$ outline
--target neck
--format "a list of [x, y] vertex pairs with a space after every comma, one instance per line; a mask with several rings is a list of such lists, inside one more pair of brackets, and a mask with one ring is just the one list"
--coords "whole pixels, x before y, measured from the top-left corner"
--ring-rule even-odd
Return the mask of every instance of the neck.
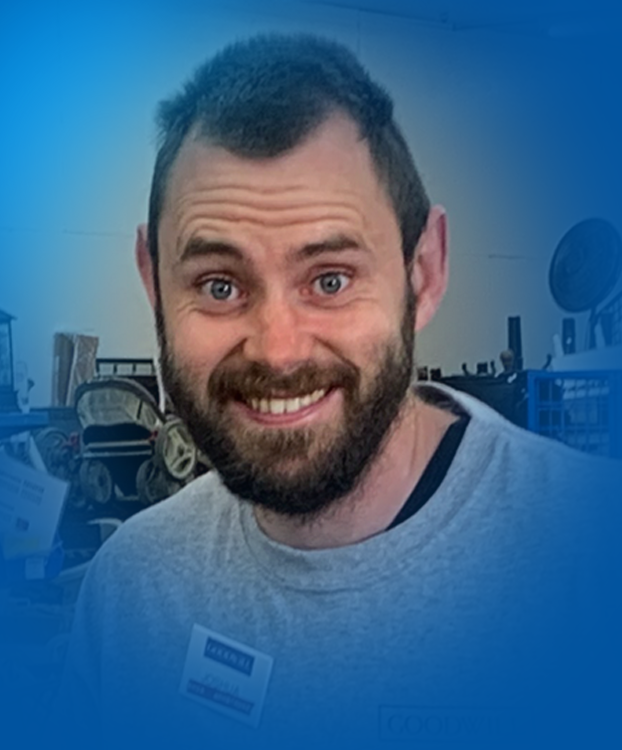
[[406, 401], [401, 413], [383, 448], [360, 486], [311, 521], [291, 518], [260, 508], [255, 509], [256, 519], [262, 530], [275, 541], [298, 549], [319, 549], [334, 548], [354, 544], [384, 531], [391, 523], [419, 480], [448, 427], [457, 418], [450, 413], [426, 404], [413, 393]]

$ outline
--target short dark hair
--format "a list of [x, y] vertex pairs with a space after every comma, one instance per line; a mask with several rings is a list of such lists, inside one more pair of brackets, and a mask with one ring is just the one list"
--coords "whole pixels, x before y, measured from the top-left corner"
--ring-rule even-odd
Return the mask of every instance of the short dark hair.
[[229, 45], [198, 69], [179, 94], [160, 103], [158, 110], [159, 148], [154, 169], [149, 206], [149, 246], [157, 279], [158, 238], [157, 233], [169, 173], [185, 139], [192, 130], [207, 141], [245, 158], [270, 158], [285, 153], [301, 142], [335, 112], [343, 112], [353, 120], [368, 145], [377, 176], [387, 191], [400, 227], [405, 264], [409, 264], [429, 213], [430, 203], [406, 142], [393, 117], [393, 103], [386, 91], [373, 81], [354, 55], [343, 45], [309, 35], [272, 35], [259, 36]]

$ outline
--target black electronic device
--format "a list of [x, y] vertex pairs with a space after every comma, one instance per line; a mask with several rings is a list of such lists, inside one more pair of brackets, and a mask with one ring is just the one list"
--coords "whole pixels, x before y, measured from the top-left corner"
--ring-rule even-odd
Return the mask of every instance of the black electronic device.
[[521, 329], [521, 320], [520, 316], [515, 316], [513, 317], [508, 317], [508, 349], [512, 351], [514, 355], [514, 369], [518, 371], [522, 371], [523, 367], [522, 340]]

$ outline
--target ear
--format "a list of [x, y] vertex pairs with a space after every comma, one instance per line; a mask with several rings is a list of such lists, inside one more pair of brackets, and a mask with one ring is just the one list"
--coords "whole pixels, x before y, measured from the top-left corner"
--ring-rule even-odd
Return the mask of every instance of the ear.
[[156, 301], [155, 284], [153, 261], [149, 251], [147, 225], [142, 223], [137, 229], [135, 249], [136, 261], [141, 278], [150, 303], [153, 309]]
[[419, 331], [427, 325], [435, 314], [446, 291], [448, 275], [448, 264], [447, 260], [448, 238], [446, 214], [444, 208], [440, 206], [435, 206], [430, 210], [426, 226], [416, 247], [411, 273], [411, 281], [416, 297], [416, 317], [415, 330]]

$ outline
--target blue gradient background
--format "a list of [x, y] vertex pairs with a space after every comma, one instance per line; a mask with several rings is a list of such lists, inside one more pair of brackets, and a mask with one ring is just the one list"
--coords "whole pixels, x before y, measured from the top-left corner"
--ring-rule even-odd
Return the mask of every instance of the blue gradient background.
[[[487, 28], [458, 31], [396, 17], [304, 3], [204, 3], [190, 2], [142, 4], [14, 3], [0, 10], [0, 70], [3, 108], [0, 149], [0, 308], [18, 317], [13, 328], [15, 360], [27, 362], [34, 385], [32, 404], [46, 406], [50, 397], [53, 332], [63, 330], [99, 335], [101, 356], [149, 356], [153, 350], [152, 320], [133, 263], [134, 228], [145, 216], [154, 148], [152, 117], [157, 101], [175, 91], [195, 66], [228, 41], [260, 31], [311, 31], [349, 43], [372, 73], [395, 97], [397, 113], [433, 199], [447, 206], [452, 236], [451, 284], [445, 305], [418, 343], [418, 363], [442, 367], [445, 375], [459, 371], [460, 363], [494, 359], [506, 345], [506, 317], [522, 316], [525, 365], [540, 368], [565, 315], [554, 305], [547, 288], [548, 264], [557, 242], [572, 224], [590, 216], [603, 216], [621, 229], [622, 117], [620, 90], [621, 25], [607, 2], [608, 22], [596, 34], [589, 24], [555, 28], [549, 35]], [[18, 746], [41, 722], [23, 718], [22, 730], [7, 739], [6, 747]], [[578, 316], [578, 345], [583, 343], [585, 319]], [[612, 685], [612, 706], [620, 689]], [[619, 428], [621, 414], [609, 415]]]

